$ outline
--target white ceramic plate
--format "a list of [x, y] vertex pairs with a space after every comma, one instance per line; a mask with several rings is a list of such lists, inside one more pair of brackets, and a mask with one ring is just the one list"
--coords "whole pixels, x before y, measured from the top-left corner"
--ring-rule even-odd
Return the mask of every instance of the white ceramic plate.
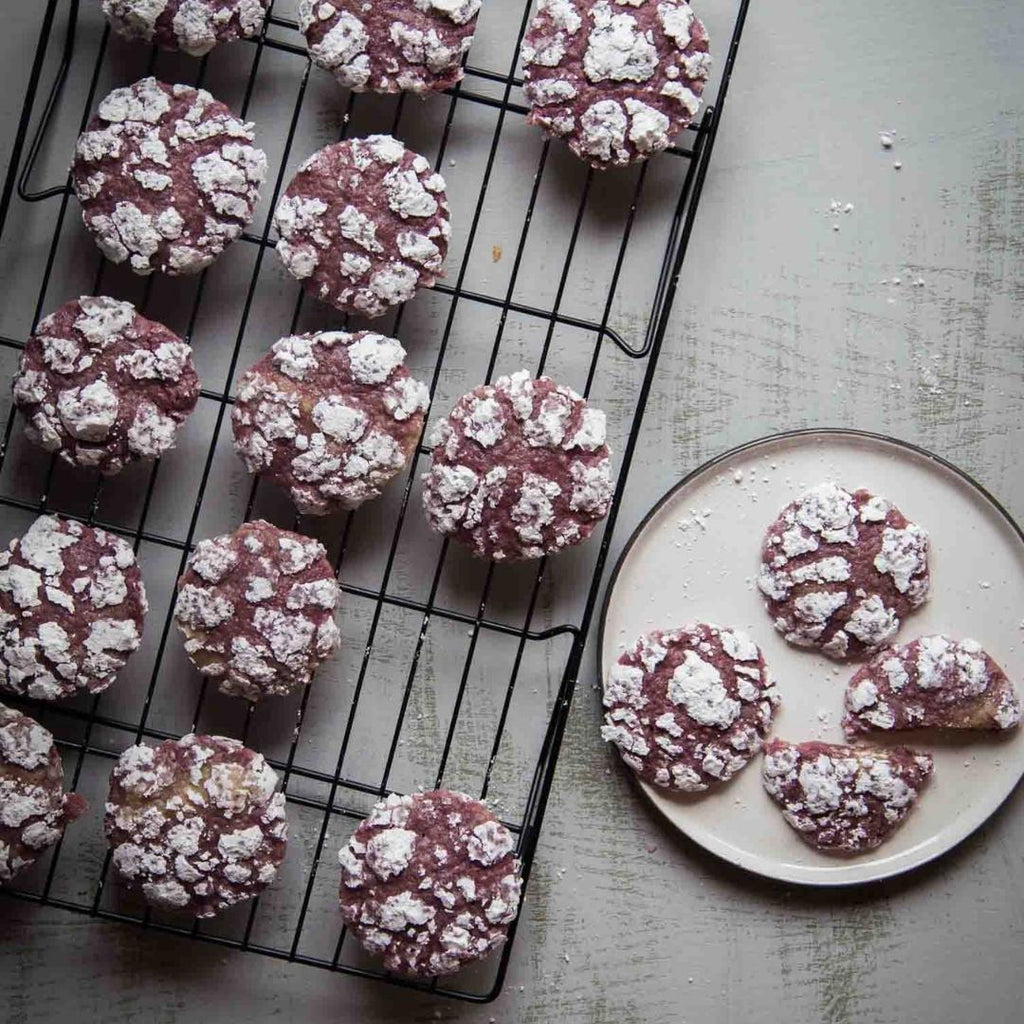
[[[960, 471], [929, 453], [877, 435], [818, 429], [783, 435], [748, 444], [706, 464], [677, 485], [651, 512], [626, 547], [610, 584], [600, 639], [601, 678], [624, 647], [646, 631], [698, 621], [741, 627], [761, 646], [782, 695], [772, 734], [788, 741], [845, 741], [840, 724], [844, 686], [856, 666], [841, 666], [820, 655], [789, 646], [773, 628], [755, 583], [763, 531], [787, 503], [807, 488], [828, 479], [885, 496], [930, 533], [932, 582], [929, 602], [903, 622], [898, 643], [935, 631], [978, 640], [1020, 689], [1024, 671], [1024, 536], [993, 498]], [[877, 850], [849, 859], [819, 854], [801, 841], [761, 787], [759, 756], [729, 783], [703, 796], [676, 795], [641, 782], [644, 792], [671, 823], [697, 843], [734, 864], [772, 878], [813, 885], [848, 885], [903, 873], [944, 853], [979, 827], [1011, 793], [1024, 772], [1024, 731], [1022, 727], [1009, 736], [905, 734], [895, 740], [934, 754], [934, 775], [902, 827]]]

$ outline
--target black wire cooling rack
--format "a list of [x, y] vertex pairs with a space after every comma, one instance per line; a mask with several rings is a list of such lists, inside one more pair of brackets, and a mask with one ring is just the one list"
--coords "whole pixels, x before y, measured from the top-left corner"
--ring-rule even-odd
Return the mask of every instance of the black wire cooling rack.
[[[462, 391], [516, 365], [528, 338], [537, 373], [575, 356], [572, 384], [609, 410], [619, 481], [604, 531], [583, 549], [524, 568], [482, 566], [419, 527], [417, 464], [430, 450], [421, 444], [407, 475], [389, 496], [332, 524], [295, 519], [258, 482], [238, 484], [236, 462], [221, 461], [233, 379], [251, 336], [257, 352], [273, 341], [260, 298], [290, 310], [289, 332], [311, 311], [274, 264], [270, 211], [303, 152], [298, 138], [310, 89], [322, 87], [308, 61], [294, 20], [271, 12], [260, 38], [218, 49], [243, 91], [233, 106], [245, 118], [264, 77], [287, 117], [271, 159], [271, 178], [253, 229], [218, 262], [241, 265], [235, 284], [208, 271], [188, 282], [140, 281], [107, 264], [85, 240], [67, 178], [48, 188], [32, 184], [50, 165], [63, 174], [74, 136], [84, 127], [106, 83], [124, 84], [147, 72], [216, 89], [211, 59], [190, 61], [124, 44], [80, 0], [47, 0], [0, 203], [0, 267], [5, 268], [7, 313], [0, 349], [12, 370], [28, 332], [45, 312], [80, 292], [123, 294], [172, 326], [216, 366], [203, 391], [192, 441], [159, 462], [106, 482], [23, 448], [11, 408], [0, 449], [0, 493], [9, 535], [44, 510], [100, 525], [130, 539], [140, 557], [152, 603], [145, 643], [115, 688], [100, 697], [53, 706], [14, 699], [51, 728], [63, 751], [69, 786], [87, 794], [93, 809], [48, 857], [4, 891], [7, 895], [335, 971], [380, 978], [472, 1001], [492, 1000], [501, 989], [513, 942], [498, 959], [441, 984], [417, 985], [382, 973], [346, 936], [336, 905], [335, 850], [376, 799], [389, 792], [450, 785], [487, 797], [515, 835], [528, 878], [618, 510], [662, 344], [749, 3], [735, 0], [711, 40], [719, 71], [703, 116], [668, 154], [638, 168], [601, 175], [580, 165], [559, 145], [517, 133], [526, 113], [515, 70], [532, 3], [498, 0], [516, 34], [505, 69], [468, 65], [462, 85], [428, 101], [336, 95], [341, 135], [358, 127], [429, 140], [418, 147], [444, 172], [467, 106], [487, 114], [485, 129], [474, 128], [475, 194], [461, 194], [454, 213], [463, 256], [435, 290], [427, 328], [400, 309], [390, 328], [413, 350], [413, 335], [430, 331], [432, 350], [418, 355], [441, 415]], [[203, 925], [150, 911], [108, 881], [109, 858], [98, 823], [111, 763], [129, 743], [175, 737], [192, 729], [233, 733], [267, 754], [287, 792], [292, 839], [281, 878], [262, 898]], [[195, 541], [260, 512], [308, 532], [325, 532], [349, 613], [337, 683], [319, 681], [293, 700], [246, 707], [212, 692], [184, 665], [171, 624], [174, 581]], [[492, 206], [513, 219], [515, 246], [503, 288], [474, 287]], [[639, 315], [619, 316], [623, 270], [632, 260], [630, 274], [652, 286]], [[531, 178], [515, 196], [500, 174], [510, 158], [534, 161]], [[231, 318], [234, 337], [212, 339], [203, 324], [210, 306]], [[542, 194], [556, 225], [535, 245]], [[461, 367], [464, 340], [477, 354], [473, 370]], [[613, 208], [602, 215], [591, 239], [593, 205]], [[536, 263], [546, 286], [526, 287]], [[473, 52], [491, 55], [479, 32]], [[528, 683], [549, 680], [545, 696]], [[494, 332], [489, 353], [479, 331]], [[584, 297], [567, 311], [573, 289]]]

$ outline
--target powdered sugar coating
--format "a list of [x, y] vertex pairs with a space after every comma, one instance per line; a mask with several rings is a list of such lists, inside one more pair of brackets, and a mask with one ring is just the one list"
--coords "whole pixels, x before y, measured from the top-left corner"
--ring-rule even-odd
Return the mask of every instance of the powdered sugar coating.
[[0, 885], [10, 881], [18, 872], [32, 864], [43, 852], [59, 840], [66, 824], [80, 816], [86, 809], [86, 801], [76, 794], [62, 792], [63, 766], [51, 734], [30, 717], [0, 704]]
[[175, 618], [185, 637], [185, 649], [198, 671], [217, 680], [222, 693], [257, 701], [268, 696], [283, 695], [309, 683], [318, 665], [331, 654], [340, 638], [334, 615], [339, 593], [337, 583], [321, 543], [259, 520], [243, 524], [233, 533], [199, 542], [189, 558], [186, 570], [179, 580]]
[[339, 331], [284, 337], [241, 378], [232, 417], [235, 446], [250, 471], [264, 475], [288, 491], [300, 512], [323, 515], [354, 507], [377, 496], [407, 462], [420, 437], [430, 394], [425, 385], [411, 378], [404, 364], [405, 351], [397, 340], [369, 332], [346, 333]]
[[409, 92], [420, 94], [451, 87], [463, 78], [462, 61], [471, 46], [481, 0], [374, 0], [298, 0], [299, 29], [304, 33], [311, 60], [334, 76], [341, 85], [357, 92], [372, 91], [382, 93]]
[[189, 346], [163, 325], [142, 317], [130, 304], [106, 297], [83, 297], [68, 302], [41, 321], [24, 348], [13, 386], [13, 401], [26, 418], [26, 436], [46, 451], [57, 452], [65, 462], [113, 475], [135, 460], [158, 457], [173, 446], [178, 428], [195, 407], [200, 389]]
[[102, 8], [112, 27], [125, 38], [153, 43], [163, 49], [182, 52], [199, 57], [207, 53], [219, 43], [258, 36], [263, 26], [268, 0], [103, 0]]
[[226, 246], [240, 236], [252, 219], [268, 164], [264, 152], [254, 146], [253, 125], [236, 119], [227, 107], [205, 91], [182, 85], [169, 85], [150, 77], [113, 91], [100, 103], [95, 117], [78, 139], [72, 169], [74, 189], [82, 205], [83, 222], [106, 257], [114, 263], [127, 262], [135, 273], [146, 275], [156, 270], [172, 275], [193, 274], [210, 265]]
[[412, 297], [419, 288], [432, 287], [443, 271], [451, 230], [444, 180], [423, 157], [411, 151], [390, 136], [376, 135], [332, 144], [316, 152], [301, 165], [278, 204], [273, 221], [280, 237], [276, 249], [291, 274], [302, 282], [307, 292], [343, 311], [376, 317]]
[[604, 168], [644, 160], [669, 146], [676, 135], [697, 115], [711, 65], [706, 31], [685, 0], [539, 0], [523, 44], [524, 92], [532, 107], [528, 120], [553, 136], [563, 138], [575, 154], [595, 168]]
[[1006, 730], [1016, 728], [1020, 721], [1020, 703], [1012, 684], [998, 664], [972, 639], [957, 641], [941, 635], [919, 637], [904, 646], [893, 646], [881, 652], [853, 676], [846, 691], [843, 725], [847, 735], [880, 731], [932, 728], [982, 730]]
[[613, 664], [604, 685], [605, 724], [601, 730], [602, 738], [615, 744], [627, 765], [648, 783], [694, 793], [731, 778], [760, 750], [778, 703], [777, 693], [759, 647], [741, 631], [697, 623], [669, 631], [657, 631], [642, 637]]
[[766, 745], [763, 766], [763, 782], [768, 793], [782, 809], [784, 817], [806, 843], [824, 853], [852, 855], [874, 849], [889, 838], [908, 813], [931, 774], [933, 766], [932, 756], [902, 747], [879, 749], [810, 742], [797, 745], [773, 739]]
[[341, 866], [340, 905], [345, 920], [368, 952], [381, 956], [387, 968], [403, 975], [425, 977], [449, 974], [490, 953], [504, 942], [508, 927], [517, 915], [522, 884], [519, 861], [514, 854], [514, 837], [482, 803], [457, 792], [439, 790], [404, 796], [392, 795], [377, 805], [338, 853]]
[[768, 530], [762, 548], [758, 584], [777, 629], [791, 644], [817, 648], [837, 661], [856, 659], [877, 651], [893, 638], [905, 616], [926, 601], [930, 579], [928, 567], [928, 535], [885, 499], [861, 489], [852, 493], [830, 481], [814, 487], [786, 507]]
[[15, 538], [0, 556], [0, 689], [42, 700], [55, 700], [83, 691], [98, 694], [110, 686], [131, 653], [138, 648], [148, 602], [133, 550], [125, 541], [101, 529], [47, 515], [38, 518], [20, 540]]
[[231, 738], [192, 734], [151, 747], [139, 744], [124, 750], [112, 772], [103, 825], [116, 871], [151, 904], [165, 910], [183, 911], [208, 918], [229, 906], [259, 894], [273, 880], [286, 852], [287, 829], [284, 793], [275, 792], [277, 777], [262, 756]]
[[463, 541], [479, 557], [503, 561], [533, 559], [583, 542], [607, 512], [614, 487], [609, 449], [605, 443], [605, 415], [571, 389], [545, 377], [533, 379], [525, 369], [467, 393], [433, 431], [432, 467], [424, 476], [423, 505], [432, 528]]

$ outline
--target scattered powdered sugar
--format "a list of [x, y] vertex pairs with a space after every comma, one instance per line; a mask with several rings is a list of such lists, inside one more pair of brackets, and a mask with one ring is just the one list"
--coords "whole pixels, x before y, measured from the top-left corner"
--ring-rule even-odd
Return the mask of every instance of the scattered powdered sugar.
[[193, 56], [203, 56], [219, 43], [258, 36], [263, 26], [268, 0], [103, 0], [103, 10], [114, 29], [125, 38], [153, 43], [166, 50], [179, 50]]

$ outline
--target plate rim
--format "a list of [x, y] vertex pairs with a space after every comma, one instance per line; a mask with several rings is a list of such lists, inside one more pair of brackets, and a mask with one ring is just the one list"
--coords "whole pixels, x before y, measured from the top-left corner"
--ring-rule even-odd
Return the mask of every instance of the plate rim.
[[[717, 466], [753, 449], [773, 443], [813, 436], [852, 438], [887, 443], [929, 460], [951, 472], [981, 495], [1010, 527], [1020, 543], [1024, 546], [1024, 530], [1007, 509], [993, 494], [969, 473], [943, 457], [913, 442], [882, 433], [854, 428], [827, 426], [798, 428], [761, 436], [735, 446], [705, 461], [679, 479], [654, 502], [630, 534], [616, 560], [606, 586], [598, 624], [597, 647], [598, 682], [603, 687], [605, 676], [604, 646], [609, 609], [620, 573], [633, 548], [650, 523], [676, 494], [694, 479]], [[731, 857], [713, 848], [680, 827], [652, 798], [633, 772], [629, 772], [633, 784], [643, 793], [644, 799], [674, 830], [719, 860], [762, 878], [819, 889], [844, 888], [871, 885], [919, 870], [957, 848], [996, 815], [1020, 785], [1020, 778], [983, 819], [951, 845], [931, 853], [919, 861], [890, 869], [869, 878], [811, 879], [788, 873], [772, 873], [748, 863], [745, 856]]]

